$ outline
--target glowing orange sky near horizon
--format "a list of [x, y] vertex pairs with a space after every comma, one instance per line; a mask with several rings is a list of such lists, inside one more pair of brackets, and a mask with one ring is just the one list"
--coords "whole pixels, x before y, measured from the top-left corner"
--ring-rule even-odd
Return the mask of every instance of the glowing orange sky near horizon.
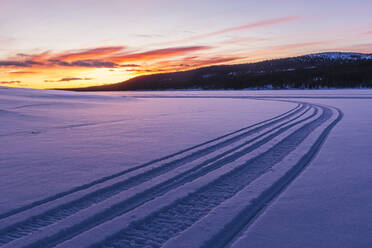
[[[23, 0], [5, 0], [1, 3], [0, 14], [0, 86], [40, 88], [69, 88], [118, 83], [139, 75], [185, 70], [220, 64], [235, 64], [328, 51], [343, 51], [372, 53], [372, 21], [369, 14], [372, 9], [372, 3], [361, 0], [356, 5], [354, 1], [342, 0], [336, 5], [323, 0], [320, 8], [315, 2], [286, 0], [280, 3], [270, 0], [257, 3], [248, 3], [242, 0], [232, 1], [227, 5], [223, 0], [190, 1], [176, 1], [164, 0], [154, 1], [142, 0], [135, 3], [125, 0], [113, 0], [105, 1], [91, 0], [89, 6], [81, 0], [59, 2], [42, 0], [29, 1]], [[331, 16], [327, 7], [335, 10]], [[49, 9], [43, 13], [42, 9]]]

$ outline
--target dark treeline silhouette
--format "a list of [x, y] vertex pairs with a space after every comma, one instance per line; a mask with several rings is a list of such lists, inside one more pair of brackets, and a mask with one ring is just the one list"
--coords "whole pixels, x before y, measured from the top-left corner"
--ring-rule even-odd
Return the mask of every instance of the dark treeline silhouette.
[[137, 90], [193, 89], [237, 89], [254, 88], [261, 89], [270, 88], [274, 89], [295, 88], [341, 88], [372, 87], [372, 55], [359, 54], [353, 53], [323, 53], [291, 58], [279, 59], [247, 64], [213, 66], [187, 71], [168, 73], [141, 76], [116, 84], [76, 89], [71, 90], [86, 91], [114, 91]]

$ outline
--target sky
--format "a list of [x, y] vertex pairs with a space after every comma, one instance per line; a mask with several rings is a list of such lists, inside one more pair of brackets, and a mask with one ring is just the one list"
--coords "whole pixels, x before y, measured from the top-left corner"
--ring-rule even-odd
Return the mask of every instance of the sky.
[[117, 83], [140, 75], [185, 70], [219, 64], [233, 64], [255, 62], [270, 59], [322, 52], [333, 51], [372, 53], [372, 1], [368, 0], [306, 0], [229, 0], [134, 0], [0, 0], [0, 86], [36, 88], [68, 88]]

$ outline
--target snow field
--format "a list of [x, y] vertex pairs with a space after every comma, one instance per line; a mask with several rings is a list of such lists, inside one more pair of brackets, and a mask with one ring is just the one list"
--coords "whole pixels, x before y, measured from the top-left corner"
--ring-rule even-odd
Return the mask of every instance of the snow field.
[[[40, 226], [44, 226], [49, 225], [52, 223], [48, 221], [45, 221], [45, 218], [48, 217], [48, 211], [46, 216], [45, 213], [38, 218], [41, 219], [43, 223], [33, 223], [33, 224], [37, 226], [28, 231], [34, 231], [34, 228], [40, 228]], [[67, 216], [66, 215], [65, 211], [66, 205], [65, 203], [62, 207], [56, 209], [63, 213], [62, 214], [62, 218]], [[30, 220], [31, 220], [31, 224], [35, 221], [35, 215], [34, 217], [29, 220], [25, 220], [22, 226], [26, 226], [26, 229], [27, 229], [28, 225], [26, 224], [30, 224]], [[56, 216], [54, 211], [51, 216], [49, 213], [50, 218], [61, 218], [61, 216]], [[106, 208], [103, 206], [98, 205], [96, 208], [99, 212], [102, 208]], [[21, 225], [17, 224], [11, 229], [19, 229]], [[27, 234], [27, 230], [21, 230], [22, 235], [23, 235]], [[85, 212], [89, 212], [94, 213], [94, 211], [90, 209]], [[75, 221], [75, 222], [78, 220], [75, 215], [72, 219], [76, 220]], [[18, 242], [24, 243], [27, 241], [23, 240], [22, 240]], [[14, 236], [14, 232], [9, 230], [8, 233], [13, 233]], [[35, 236], [39, 237], [39, 233], [36, 233]], [[300, 111], [305, 111], [302, 109], [305, 107], [301, 107]], [[273, 119], [274, 124], [277, 120], [278, 119]], [[297, 110], [292, 113], [293, 114], [298, 112], [298, 110]], [[47, 230], [46, 232], [48, 235], [50, 234]], [[260, 127], [259, 125], [256, 129], [257, 129], [261, 128]], [[63, 225], [59, 225], [64, 228], [65, 226]], [[121, 199], [121, 196], [119, 196], [118, 199]], [[150, 183], [150, 190], [152, 185]], [[124, 193], [122, 194], [128, 194], [128, 192]], [[108, 204], [110, 203], [106, 203], [106, 205]], [[50, 214], [51, 210], [49, 210]], [[68, 219], [66, 222], [68, 223]], [[75, 207], [74, 210], [76, 211]], [[166, 180], [166, 179], [167, 178], [163, 179]], [[263, 126], [265, 125], [260, 125]]]
[[[123, 223], [127, 223], [127, 221], [122, 220], [119, 222]], [[112, 224], [109, 226], [111, 227], [110, 229], [112, 232], [111, 228], [116, 225]], [[97, 234], [101, 233], [103, 230], [99, 230], [98, 232], [97, 230]], [[92, 237], [93, 236], [97, 236], [94, 234], [95, 235], [90, 235], [86, 234], [86, 236], [90, 236]], [[107, 236], [107, 233], [106, 233], [101, 236]], [[149, 207], [148, 207], [145, 209], [153, 209]], [[77, 243], [81, 244], [81, 240], [80, 242]], [[66, 243], [67, 244], [71, 245], [72, 244]], [[143, 245], [142, 243], [141, 245]]]
[[[102, 177], [98, 177], [66, 190], [22, 205], [0, 214], [0, 247], [168, 247], [243, 247], [247, 241], [243, 239], [252, 222], [266, 206], [284, 190], [288, 185], [310, 162], [318, 152], [329, 132], [343, 116], [341, 111], [333, 107], [320, 104], [310, 103], [303, 97], [304, 102], [297, 101], [298, 95], [288, 96], [275, 95], [269, 96], [250, 96], [246, 94], [226, 93], [204, 95], [193, 93], [179, 93], [167, 95], [163, 93], [143, 96], [137, 94], [137, 99], [202, 99], [207, 98], [222, 101], [232, 98], [245, 99], [249, 102], [285, 103], [292, 108], [281, 114], [209, 140], [148, 162], [120, 170]], [[108, 96], [97, 96], [94, 101], [100, 98], [111, 101]], [[354, 97], [368, 99], [368, 94]], [[340, 98], [332, 95], [326, 99]], [[17, 97], [24, 98], [22, 94], [18, 93]], [[45, 97], [55, 99], [55, 95]], [[24, 104], [25, 109], [31, 104]]]
[[87, 184], [149, 162], [161, 158], [242, 128], [257, 123], [293, 108], [295, 103], [281, 103], [271, 107], [262, 101], [235, 99], [227, 99], [223, 101], [216, 99], [146, 99], [117, 96], [100, 96], [67, 92], [47, 92], [40, 90], [10, 89], [0, 87], [0, 141], [0, 187], [3, 192], [0, 202], [0, 217], [32, 203], [85, 186], [81, 184]]

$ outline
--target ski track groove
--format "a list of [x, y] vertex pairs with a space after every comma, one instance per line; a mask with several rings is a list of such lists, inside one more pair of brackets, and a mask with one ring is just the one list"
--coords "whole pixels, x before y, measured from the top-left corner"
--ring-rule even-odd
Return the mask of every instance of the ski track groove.
[[[88, 194], [81, 198], [48, 211], [38, 216], [35, 216], [15, 225], [0, 230], [0, 245], [3, 245], [20, 238], [63, 219], [76, 213], [83, 209], [85, 209], [92, 205], [102, 201], [122, 191], [138, 185], [156, 176], [158, 176], [168, 171], [200, 157], [204, 156], [209, 153], [219, 149], [224, 146], [228, 145], [267, 127], [269, 127], [277, 123], [297, 114], [306, 108], [306, 104], [299, 104], [298, 106], [283, 114], [263, 122], [272, 121], [254, 129], [219, 143], [195, 152], [188, 156], [169, 163], [129, 179], [104, 188]], [[250, 127], [248, 127], [232, 133], [233, 134], [246, 129]]]
[[[174, 170], [196, 160], [198, 165], [182, 172], [157, 185], [121, 202], [116, 203], [111, 207], [73, 226], [48, 237], [43, 238], [26, 246], [27, 248], [46, 247], [53, 247], [114, 218], [135, 209], [147, 202], [196, 179], [206, 176], [210, 172], [222, 167], [256, 149], [292, 127], [311, 119], [321, 110], [321, 114], [316, 118], [298, 129], [263, 153], [258, 155], [183, 198], [130, 224], [120, 231], [92, 246], [92, 248], [121, 247], [160, 247], [166, 242], [179, 234], [207, 215], [210, 211], [235, 195], [282, 160], [300, 144], [318, 127], [332, 117], [332, 111], [329, 107], [287, 100], [298, 105], [282, 114], [266, 120], [172, 154], [103, 178], [98, 179], [92, 182], [32, 203], [0, 215], [0, 220], [32, 209], [42, 205], [111, 180], [132, 172], [160, 162], [176, 158], [157, 167], [94, 191], [88, 192], [78, 199], [59, 205], [42, 213], [0, 230], [0, 246], [7, 244], [39, 231], [96, 204], [107, 200], [111, 197]], [[264, 132], [251, 139], [250, 136], [261, 131]], [[191, 152], [180, 159], [176, 156]], [[305, 116], [310, 110], [314, 110], [311, 115]], [[240, 145], [232, 146], [240, 141]], [[214, 157], [208, 158], [209, 153]]]

